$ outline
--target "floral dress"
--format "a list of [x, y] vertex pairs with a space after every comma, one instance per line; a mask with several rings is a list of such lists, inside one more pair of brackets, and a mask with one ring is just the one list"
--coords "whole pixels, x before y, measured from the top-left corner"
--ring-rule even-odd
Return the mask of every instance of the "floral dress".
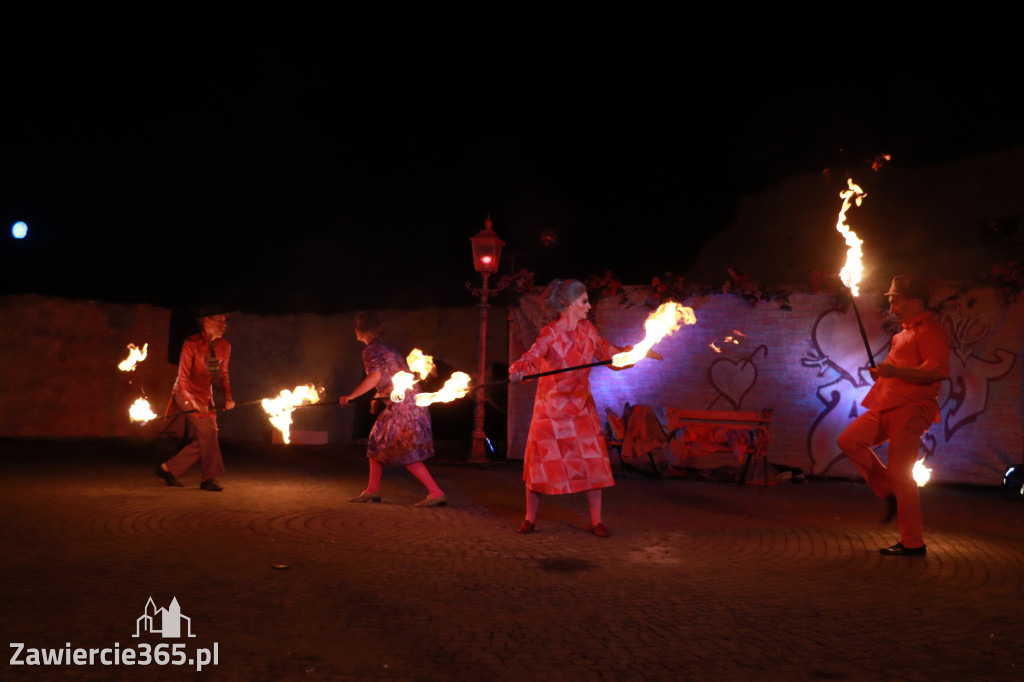
[[[371, 430], [368, 441], [367, 456], [385, 465], [409, 465], [434, 456], [431, 422], [428, 408], [417, 406], [413, 397], [420, 392], [414, 387], [406, 393], [406, 399], [398, 403], [386, 402], [386, 407], [378, 417]], [[392, 377], [399, 371], [409, 371], [406, 362], [393, 346], [379, 338], [373, 340], [364, 349], [362, 355], [367, 375], [377, 371], [381, 373], [381, 378], [376, 387], [376, 395], [389, 397], [393, 388]]]
[[[524, 459], [524, 480], [528, 489], [541, 494], [560, 494], [580, 492], [612, 486], [614, 482], [598, 413], [589, 390], [589, 368], [542, 377], [538, 380], [536, 396]], [[532, 374], [612, 358], [614, 348], [598, 334], [595, 327], [588, 320], [579, 321], [574, 330], [567, 331], [554, 322], [545, 327], [532, 347], [510, 367], [510, 373]]]

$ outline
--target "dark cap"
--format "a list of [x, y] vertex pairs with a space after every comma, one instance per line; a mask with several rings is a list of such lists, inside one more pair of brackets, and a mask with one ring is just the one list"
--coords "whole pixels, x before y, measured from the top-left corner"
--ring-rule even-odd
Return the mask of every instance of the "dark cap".
[[905, 298], [918, 299], [927, 302], [930, 297], [928, 290], [928, 285], [925, 279], [919, 276], [903, 275], [898, 275], [893, 278], [889, 291], [884, 294], [885, 296], [898, 295]]
[[197, 315], [198, 319], [220, 315], [230, 315], [232, 311], [222, 304], [216, 303], [209, 303], [199, 308]]

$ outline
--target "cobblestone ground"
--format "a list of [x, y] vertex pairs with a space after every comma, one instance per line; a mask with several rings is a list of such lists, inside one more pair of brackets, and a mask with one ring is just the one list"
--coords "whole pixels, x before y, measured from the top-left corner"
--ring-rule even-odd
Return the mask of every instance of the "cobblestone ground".
[[[100, 665], [49, 665], [5, 665], [4, 680], [71, 679], [179, 679], [192, 674], [202, 650], [218, 652], [199, 677], [229, 680], [1021, 680], [1024, 672], [1024, 503], [1004, 499], [999, 489], [924, 488], [923, 494], [929, 555], [922, 558], [882, 558], [876, 550], [899, 539], [894, 526], [879, 525], [883, 505], [860, 482], [818, 481], [758, 488], [693, 481], [621, 477], [604, 498], [608, 540], [591, 536], [584, 497], [544, 498], [535, 534], [512, 533], [522, 516], [523, 490], [517, 463], [493, 463], [484, 468], [437, 460], [429, 465], [451, 502], [447, 508], [414, 509], [424, 490], [405, 470], [386, 470], [382, 504], [349, 504], [365, 484], [366, 462], [358, 448], [225, 445], [224, 493], [200, 492], [196, 470], [184, 475], [185, 489], [166, 488], [151, 471], [168, 453], [165, 443], [0, 441], [0, 586], [0, 610], [6, 641], [25, 645], [8, 653], [28, 663], [43, 650], [142, 649], [179, 644], [184, 665]], [[176, 599], [194, 637], [171, 639], [136, 629], [150, 597], [159, 610]]]

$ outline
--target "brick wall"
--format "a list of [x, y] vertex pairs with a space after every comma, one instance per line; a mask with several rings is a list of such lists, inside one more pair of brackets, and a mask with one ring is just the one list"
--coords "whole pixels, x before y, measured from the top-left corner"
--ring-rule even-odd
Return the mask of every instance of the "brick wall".
[[[177, 372], [176, 364], [167, 361], [172, 311], [145, 305], [124, 305], [29, 295], [0, 297], [0, 437], [35, 438], [146, 437], [159, 432], [162, 422], [138, 426], [128, 419], [128, 409], [144, 389], [156, 413], [163, 414]], [[354, 314], [268, 316], [239, 313], [231, 316], [225, 337], [232, 343], [231, 375], [234, 398], [238, 402], [277, 395], [283, 389], [310, 382], [323, 387], [328, 397], [351, 391], [362, 378], [361, 344], [354, 337]], [[451, 309], [434, 308], [414, 311], [382, 311], [389, 339], [402, 353], [417, 347], [434, 357], [444, 380], [456, 368], [476, 377], [479, 312], [478, 307]], [[343, 409], [335, 407], [306, 408], [293, 413], [295, 430], [327, 431], [332, 443], [351, 440], [357, 412], [368, 409], [362, 405]], [[272, 442], [272, 430], [260, 405], [238, 408], [221, 419], [221, 438], [246, 441]], [[493, 308], [489, 318], [488, 365], [504, 362], [508, 354], [506, 316], [502, 308]], [[148, 357], [132, 374], [119, 371], [116, 366], [128, 356], [127, 344], [148, 345]], [[470, 437], [473, 423], [467, 418], [453, 427]], [[452, 404], [459, 420], [472, 409]], [[434, 421], [440, 426], [445, 416], [443, 406]]]

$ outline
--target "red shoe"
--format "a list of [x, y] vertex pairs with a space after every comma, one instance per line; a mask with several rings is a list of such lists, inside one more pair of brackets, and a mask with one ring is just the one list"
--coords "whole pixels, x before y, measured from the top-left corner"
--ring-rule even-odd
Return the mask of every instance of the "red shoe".
[[534, 523], [524, 519], [520, 526], [514, 531], [519, 534], [523, 534], [533, 532], [535, 529], [535, 525]]
[[592, 527], [592, 531], [595, 536], [603, 538], [610, 535], [603, 523], [598, 523]]

